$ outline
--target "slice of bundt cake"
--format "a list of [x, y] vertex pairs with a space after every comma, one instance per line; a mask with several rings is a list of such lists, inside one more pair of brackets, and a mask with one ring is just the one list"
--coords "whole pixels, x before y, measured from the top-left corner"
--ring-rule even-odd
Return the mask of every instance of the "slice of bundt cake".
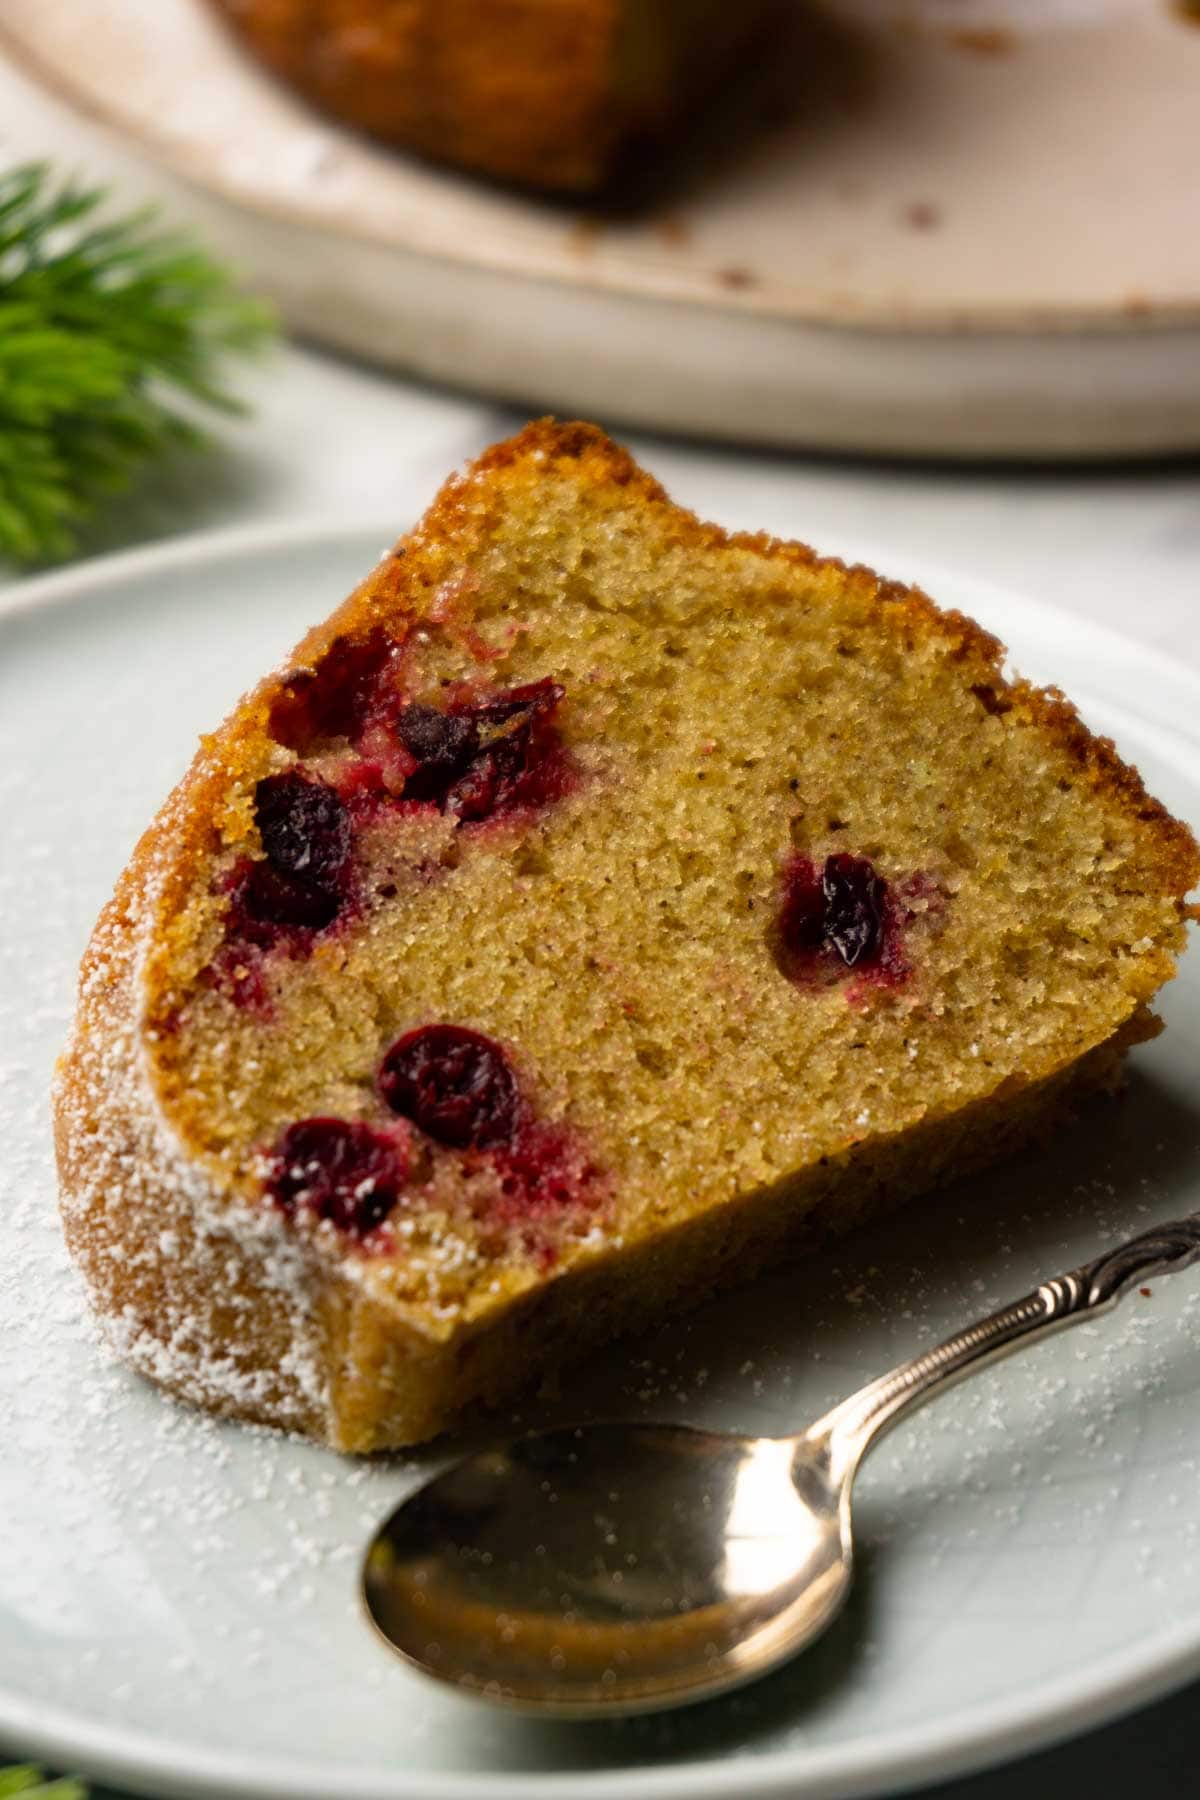
[[1198, 863], [1196, 844], [1060, 696], [1004, 679], [997, 642], [921, 594], [767, 537], [728, 536], [680, 510], [595, 428], [542, 422], [449, 481], [427, 518], [215, 733], [140, 844], [85, 956], [78, 1022], [57, 1083], [57, 1128], [66, 1233], [110, 1335], [132, 1365], [200, 1405], [365, 1451], [436, 1434], [475, 1396], [497, 1397], [581, 1348], [759, 1268], [782, 1250], [994, 1158], [1061, 1116], [1075, 1094], [1114, 1083], [1124, 1049], [1156, 1028], [1146, 1004], [1173, 972]]

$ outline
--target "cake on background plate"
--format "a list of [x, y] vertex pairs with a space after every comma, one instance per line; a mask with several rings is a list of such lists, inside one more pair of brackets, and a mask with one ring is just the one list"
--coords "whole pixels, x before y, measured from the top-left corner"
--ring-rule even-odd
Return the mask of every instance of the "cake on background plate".
[[755, 0], [733, 7], [720, 0], [485, 0], [211, 0], [245, 45], [265, 66], [335, 118], [385, 141], [494, 178], [551, 190], [586, 191], [605, 186], [634, 152], [663, 144], [681, 130], [709, 95], [728, 84], [733, 69], [781, 12], [779, 0]]
[[363, 1451], [415, 1442], [448, 1427], [470, 1401], [499, 1399], [585, 1349], [1004, 1153], [1064, 1120], [1079, 1095], [1115, 1084], [1125, 1050], [1157, 1029], [1148, 1002], [1174, 971], [1200, 861], [1194, 840], [1059, 694], [1005, 679], [996, 640], [920, 593], [790, 544], [701, 525], [594, 427], [541, 421], [449, 480], [427, 516], [211, 737], [137, 848], [83, 960], [78, 1018], [57, 1078], [56, 1124], [65, 1232], [109, 1337], [131, 1365], [195, 1404]]

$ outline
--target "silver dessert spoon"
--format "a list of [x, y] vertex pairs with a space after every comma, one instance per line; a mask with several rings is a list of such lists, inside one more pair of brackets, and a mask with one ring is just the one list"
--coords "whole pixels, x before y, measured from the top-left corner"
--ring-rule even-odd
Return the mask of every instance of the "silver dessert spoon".
[[605, 1423], [554, 1430], [467, 1457], [426, 1484], [397, 1508], [375, 1536], [363, 1562], [363, 1591], [369, 1615], [386, 1642], [411, 1664], [462, 1691], [525, 1712], [564, 1717], [611, 1716], [696, 1702], [758, 1677], [814, 1640], [838, 1614], [852, 1579], [851, 1492], [864, 1455], [892, 1425], [964, 1376], [1067, 1325], [1106, 1310], [1145, 1278], [1185, 1268], [1200, 1257], [1200, 1214], [1150, 1230], [1080, 1268], [1053, 1280], [860, 1390], [798, 1435], [782, 1438], [740, 1436], [665, 1424]]

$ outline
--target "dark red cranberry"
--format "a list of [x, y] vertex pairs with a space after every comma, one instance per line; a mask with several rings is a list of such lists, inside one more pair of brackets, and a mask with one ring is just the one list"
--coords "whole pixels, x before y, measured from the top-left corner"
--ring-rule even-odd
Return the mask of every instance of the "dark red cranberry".
[[821, 875], [810, 858], [795, 856], [789, 862], [783, 874], [783, 894], [778, 923], [780, 940], [785, 953], [792, 957], [812, 956], [820, 952], [824, 945], [825, 900]]
[[463, 774], [448, 790], [445, 797], [445, 810], [465, 822], [481, 821], [498, 811], [506, 802], [510, 804], [525, 766], [526, 744], [514, 738], [499, 741], [479, 754]]
[[446, 712], [414, 703], [403, 708], [397, 716], [397, 732], [406, 751], [419, 765], [405, 783], [405, 798], [433, 801], [444, 811], [465, 822], [475, 822], [520, 805], [544, 804], [564, 791], [564, 756], [552, 715], [565, 694], [560, 684], [548, 679], [501, 692], [486, 699], [455, 704]]
[[365, 1237], [391, 1213], [401, 1193], [407, 1170], [401, 1147], [367, 1125], [328, 1117], [314, 1117], [292, 1124], [283, 1131], [270, 1158], [265, 1188], [276, 1204], [289, 1214], [302, 1209], [359, 1238]]
[[473, 713], [484, 733], [493, 730], [479, 755], [447, 795], [446, 810], [469, 823], [521, 805], [541, 805], [559, 796], [563, 788], [564, 758], [553, 715], [565, 692], [561, 686], [548, 678], [538, 683], [508, 691], [476, 706]]
[[314, 668], [298, 670], [286, 676], [270, 710], [270, 733], [279, 743], [302, 752], [315, 741], [324, 738], [356, 738], [382, 691], [384, 672], [396, 653], [397, 643], [378, 625], [361, 640], [337, 637]]
[[879, 960], [884, 941], [887, 886], [867, 859], [839, 853], [826, 859], [822, 881], [824, 904], [823, 930], [825, 938], [846, 966], [853, 967]]
[[503, 1051], [493, 1041], [476, 1032], [449, 1024], [434, 1024], [411, 1031], [396, 1041], [383, 1059], [379, 1079], [380, 1096], [393, 1111], [411, 1120], [434, 1141], [457, 1148], [489, 1148], [511, 1141], [520, 1117], [520, 1102], [516, 1081]]
[[839, 854], [828, 857], [820, 871], [809, 857], [795, 856], [784, 871], [782, 900], [778, 923], [779, 938], [785, 966], [805, 965], [822, 955], [831, 955], [845, 968], [867, 968], [878, 964], [884, 952], [888, 923], [888, 887], [868, 859]]
[[268, 948], [283, 931], [322, 931], [335, 921], [345, 901], [352, 845], [351, 820], [345, 804], [332, 788], [295, 770], [260, 780], [255, 791], [255, 815], [266, 856], [264, 861], [243, 860], [236, 869], [230, 886], [231, 899], [226, 936]]
[[231, 891], [232, 898], [226, 933], [268, 947], [281, 930], [293, 928], [320, 932], [334, 922], [342, 906], [342, 895], [340, 890], [281, 874], [267, 861], [245, 862], [239, 870]]
[[255, 816], [267, 860], [278, 873], [325, 888], [337, 888], [351, 854], [351, 822], [345, 805], [333, 788], [293, 770], [260, 780], [255, 789]]
[[403, 707], [397, 715], [397, 731], [404, 747], [419, 765], [405, 783], [405, 794], [407, 798], [443, 801], [448, 787], [479, 751], [479, 733], [474, 719], [468, 715], [441, 712], [432, 707], [414, 703]]

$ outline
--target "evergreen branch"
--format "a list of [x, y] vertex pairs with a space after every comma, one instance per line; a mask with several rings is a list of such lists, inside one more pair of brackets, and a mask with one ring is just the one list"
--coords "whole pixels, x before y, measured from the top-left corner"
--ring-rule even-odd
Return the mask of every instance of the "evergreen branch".
[[28, 564], [67, 556], [76, 547], [79, 529], [106, 499], [128, 490], [147, 467], [171, 450], [204, 446], [209, 440], [192, 415], [201, 408], [233, 415], [244, 410], [223, 384], [220, 367], [228, 356], [253, 353], [273, 329], [269, 308], [240, 294], [229, 272], [179, 234], [160, 229], [151, 210], [102, 220], [103, 190], [56, 179], [45, 164], [28, 164], [0, 173], [0, 555]]
[[87, 1800], [86, 1790], [82, 1783], [73, 1778], [46, 1781], [41, 1770], [31, 1765], [0, 1767], [0, 1800], [43, 1800]]

